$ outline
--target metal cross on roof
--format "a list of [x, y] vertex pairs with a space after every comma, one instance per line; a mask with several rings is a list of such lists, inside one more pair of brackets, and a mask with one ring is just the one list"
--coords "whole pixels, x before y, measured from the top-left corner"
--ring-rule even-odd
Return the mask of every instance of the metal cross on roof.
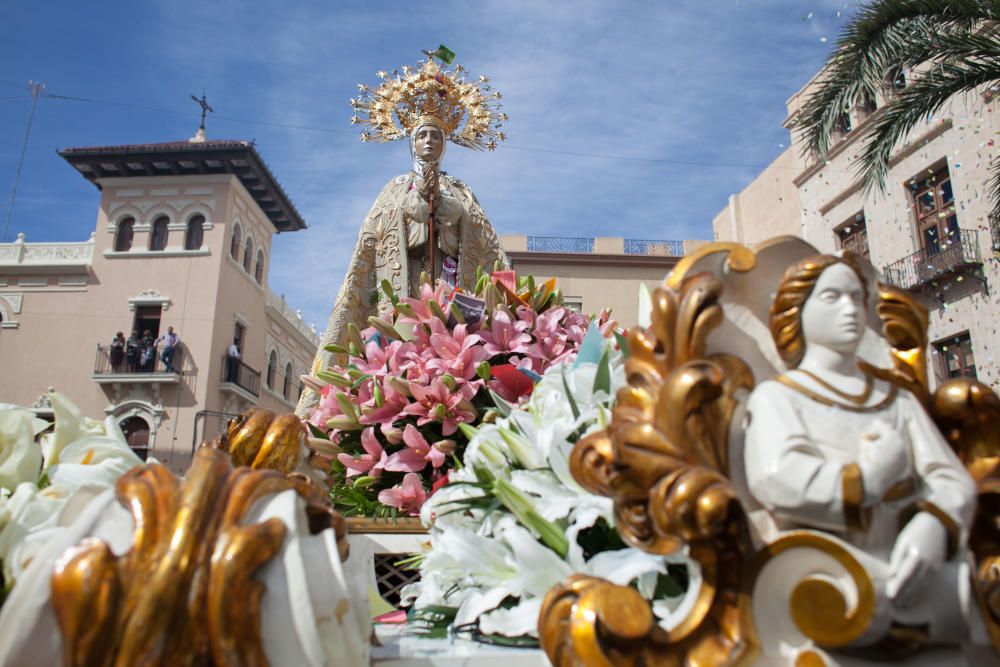
[[191, 99], [198, 103], [201, 108], [201, 121], [200, 128], [203, 132], [205, 129], [206, 114], [209, 112], [214, 112], [214, 110], [207, 102], [207, 100], [204, 91], [202, 97], [199, 99], [192, 94]]

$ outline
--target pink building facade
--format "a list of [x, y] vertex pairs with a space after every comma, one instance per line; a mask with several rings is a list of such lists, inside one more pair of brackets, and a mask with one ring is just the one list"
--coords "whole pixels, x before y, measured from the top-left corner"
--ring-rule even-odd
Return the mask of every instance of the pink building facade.
[[[255, 404], [279, 412], [292, 412], [300, 390], [299, 375], [308, 372], [319, 338], [267, 283], [273, 235], [306, 228], [303, 221], [251, 143], [239, 141], [193, 141], [161, 144], [71, 149], [59, 153], [101, 191], [95, 230], [84, 243], [29, 243], [23, 237], [0, 248], [0, 402], [33, 405], [45, 412], [44, 392], [50, 385], [73, 399], [88, 416], [112, 415], [137, 451], [150, 454], [177, 472], [185, 471], [196, 443], [215, 436], [229, 417]], [[110, 345], [115, 332], [162, 335], [172, 326], [181, 339], [170, 371], [162, 361], [162, 342], [151, 359], [114, 352]], [[228, 357], [235, 339], [240, 359]]]
[[906, 85], [906, 72], [888, 83], [874, 106], [845, 110], [827, 160], [821, 162], [804, 150], [801, 136], [794, 129], [804, 104], [816, 85], [818, 75], [787, 101], [789, 115], [784, 123], [792, 138], [791, 146], [741, 192], [731, 197], [727, 206], [712, 223], [717, 240], [753, 244], [776, 235], [789, 234], [803, 237], [825, 253], [847, 248], [869, 258], [882, 272], [884, 281], [916, 296], [929, 309], [929, 357], [933, 384], [952, 377], [973, 376], [995, 388], [1000, 387], [1000, 231], [999, 221], [990, 219], [991, 202], [989, 166], [997, 151], [993, 141], [1000, 131], [1000, 120], [990, 95], [973, 94], [953, 99], [939, 115], [925, 120], [894, 150], [884, 193], [866, 196], [857, 180], [855, 164], [864, 143], [862, 137], [897, 87]]

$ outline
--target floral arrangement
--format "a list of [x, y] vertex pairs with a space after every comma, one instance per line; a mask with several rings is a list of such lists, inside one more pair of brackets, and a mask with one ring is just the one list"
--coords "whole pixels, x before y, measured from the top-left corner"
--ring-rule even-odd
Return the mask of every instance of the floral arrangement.
[[429, 635], [468, 631], [476, 638], [513, 643], [532, 643], [537, 636], [537, 618], [545, 593], [576, 571], [604, 578], [620, 585], [635, 584], [642, 595], [653, 602], [653, 611], [667, 624], [689, 582], [687, 560], [681, 555], [671, 557], [657, 556], [627, 547], [616, 534], [612, 500], [585, 491], [570, 475], [569, 456], [575, 442], [592, 432], [607, 427], [616, 390], [624, 384], [623, 357], [606, 343], [598, 363], [581, 359], [578, 364], [552, 366], [537, 384], [529, 400], [488, 425], [460, 427], [471, 437], [461, 465], [452, 472], [449, 484], [432, 496], [422, 508], [421, 518], [429, 530], [429, 549], [413, 558], [422, 578], [402, 591], [404, 599], [414, 600], [408, 623], [415, 632]]
[[[385, 306], [383, 316], [371, 318], [365, 331], [350, 326], [347, 346], [328, 346], [343, 362], [306, 380], [322, 396], [309, 417], [314, 449], [335, 456], [331, 482], [334, 507], [344, 514], [373, 517], [416, 516], [428, 496], [447, 482], [455, 461], [460, 460], [469, 438], [461, 427], [484, 423], [530, 394], [536, 381], [550, 367], [573, 358], [585, 338], [591, 319], [566, 307], [553, 279], [537, 286], [532, 276], [519, 278], [512, 271], [479, 272], [476, 288], [470, 295], [440, 282], [436, 288], [424, 281], [418, 296], [399, 298], [384, 281], [378, 301]], [[597, 325], [608, 332], [615, 324], [603, 315]]]
[[52, 432], [45, 432], [51, 424], [36, 417], [30, 410], [14, 406], [0, 405], [0, 559], [2, 563], [3, 593], [10, 589], [38, 551], [57, 531], [63, 530], [83, 502], [113, 487], [120, 476], [142, 462], [129, 447], [122, 432], [112, 417], [99, 421], [84, 417], [77, 406], [59, 393], [49, 392], [54, 418]]

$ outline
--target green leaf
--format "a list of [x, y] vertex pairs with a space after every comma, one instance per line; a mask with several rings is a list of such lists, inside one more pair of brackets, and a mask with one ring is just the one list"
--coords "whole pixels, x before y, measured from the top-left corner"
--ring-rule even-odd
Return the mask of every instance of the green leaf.
[[565, 395], [569, 403], [574, 419], [579, 419], [581, 413], [573, 395], [568, 385], [567, 378], [566, 380], [565, 366], [560, 367], [562, 382], [564, 387]]
[[628, 340], [621, 333], [616, 330], [614, 333], [616, 340], [624, 358], [629, 358], [630, 354], [629, 355]]
[[605, 346], [598, 365], [594, 380], [593, 389], [595, 392], [600, 391], [610, 394], [611, 388], [611, 381], [610, 364], [609, 349]]
[[497, 410], [502, 417], [508, 417], [513, 406], [491, 389], [488, 389], [488, 393], [496, 406]]

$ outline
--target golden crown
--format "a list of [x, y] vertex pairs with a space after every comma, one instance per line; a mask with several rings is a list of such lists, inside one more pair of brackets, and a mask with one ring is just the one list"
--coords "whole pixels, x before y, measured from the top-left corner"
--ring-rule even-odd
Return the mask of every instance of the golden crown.
[[467, 70], [459, 64], [451, 68], [441, 68], [434, 60], [435, 54], [429, 53], [427, 60], [417, 68], [405, 66], [390, 73], [383, 71], [376, 73], [382, 83], [375, 89], [364, 84], [359, 84], [359, 97], [349, 100], [354, 112], [350, 122], [370, 127], [361, 134], [361, 141], [388, 142], [406, 138], [414, 128], [428, 123], [440, 127], [449, 140], [459, 145], [471, 148], [494, 150], [498, 141], [503, 141], [506, 137], [501, 128], [508, 115], [500, 112], [501, 93], [493, 89], [487, 77], [481, 76], [474, 82], [465, 81]]

